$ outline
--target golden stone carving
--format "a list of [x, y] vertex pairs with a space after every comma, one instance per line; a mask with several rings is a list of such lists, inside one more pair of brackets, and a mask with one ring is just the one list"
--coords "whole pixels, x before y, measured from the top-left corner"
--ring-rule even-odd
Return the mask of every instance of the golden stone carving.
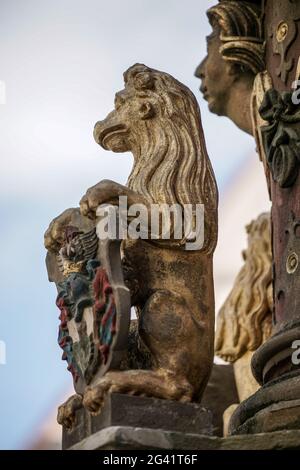
[[75, 414], [77, 410], [81, 408], [82, 404], [82, 398], [80, 395], [76, 394], [70, 397], [67, 401], [58, 408], [57, 420], [59, 424], [64, 425], [65, 425], [67, 429], [72, 429], [75, 423]]
[[64, 239], [67, 227], [82, 227], [83, 231], [94, 230], [97, 223], [96, 210], [100, 204], [119, 205], [119, 196], [127, 196], [129, 206], [136, 203], [143, 203], [148, 211], [152, 204], [204, 205], [204, 242], [202, 248], [191, 251], [185, 249], [186, 237], [176, 240], [171, 236], [169, 240], [126, 240], [122, 241], [123, 274], [131, 295], [131, 301], [137, 312], [136, 342], [142, 343], [149, 357], [147, 369], [117, 370], [108, 371], [103, 377], [93, 379], [84, 391], [83, 396], [76, 394], [59, 408], [58, 421], [68, 428], [73, 427], [76, 409], [83, 404], [91, 413], [99, 413], [106, 393], [115, 392], [135, 394], [182, 401], [200, 400], [210, 374], [214, 352], [214, 294], [212, 260], [217, 240], [217, 214], [218, 196], [216, 183], [206, 149], [199, 108], [196, 99], [189, 89], [169, 75], [138, 64], [129, 69], [124, 75], [125, 89], [117, 93], [115, 99], [115, 108], [105, 120], [97, 123], [94, 130], [95, 141], [106, 149], [116, 152], [132, 151], [134, 158], [134, 165], [126, 186], [107, 180], [102, 181], [87, 191], [80, 204], [81, 215], [77, 209], [68, 209], [51, 223], [45, 235], [45, 245], [48, 250], [48, 271], [50, 280], [61, 281], [62, 271], [57, 258], [64, 259]]
[[260, 8], [252, 3], [236, 1], [224, 0], [217, 5], [209, 9], [207, 13], [213, 31], [207, 39], [207, 56], [197, 68], [195, 74], [203, 82], [200, 89], [208, 103], [210, 111], [221, 116], [228, 116], [239, 128], [252, 135], [252, 127], [250, 107], [253, 84], [256, 74], [265, 69], [264, 58], [264, 42]]
[[106, 393], [115, 391], [182, 401], [199, 400], [209, 377], [213, 358], [214, 318], [214, 296], [212, 266], [212, 258], [217, 239], [217, 188], [205, 145], [198, 104], [190, 90], [169, 75], [138, 64], [129, 69], [124, 75], [125, 89], [115, 95], [115, 108], [105, 120], [97, 123], [94, 132], [95, 139], [103, 148], [117, 152], [132, 151], [134, 158], [134, 165], [126, 187], [110, 181], [103, 181], [89, 189], [81, 201], [81, 213], [95, 219], [96, 208], [103, 203], [118, 204], [119, 195], [128, 196], [128, 204], [143, 203], [148, 207], [153, 203], [205, 204], [205, 239], [203, 249], [196, 251], [185, 251], [182, 243], [177, 246], [165, 240], [160, 241], [128, 240], [123, 242], [124, 270], [132, 295], [132, 302], [137, 311], [140, 336], [150, 352], [155, 365], [152, 370], [109, 371], [105, 376], [86, 390], [83, 403], [93, 413], [98, 413]]
[[248, 247], [243, 253], [245, 262], [236, 279], [233, 288], [219, 313], [217, 320], [217, 328], [215, 346], [217, 355], [223, 359], [234, 364], [235, 377], [240, 400], [244, 400], [258, 389], [258, 385], [252, 375], [250, 363], [253, 352], [270, 336], [272, 328], [272, 310], [273, 306], [272, 291], [272, 257], [271, 246], [270, 213], [263, 213], [247, 227], [248, 239]]

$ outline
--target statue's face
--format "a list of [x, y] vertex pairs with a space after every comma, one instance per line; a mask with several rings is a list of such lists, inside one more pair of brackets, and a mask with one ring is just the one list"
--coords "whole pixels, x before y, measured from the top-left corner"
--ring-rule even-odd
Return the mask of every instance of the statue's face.
[[138, 97], [136, 91], [133, 86], [129, 86], [115, 95], [115, 106], [113, 111], [102, 121], [97, 122], [94, 129], [94, 137], [97, 143], [107, 150], [119, 153], [131, 151], [136, 144], [133, 131], [140, 128], [146, 120], [151, 118], [155, 115], [153, 104], [146, 98], [142, 98]]
[[221, 116], [227, 115], [226, 112], [228, 102], [230, 94], [230, 90], [235, 80], [235, 77], [233, 71], [233, 67], [229, 62], [224, 60], [220, 52], [220, 48], [222, 45], [220, 38], [220, 30], [215, 26], [212, 33], [207, 39], [207, 57], [200, 63], [195, 72], [195, 76], [202, 81], [200, 89], [205, 100], [207, 100], [210, 111]]

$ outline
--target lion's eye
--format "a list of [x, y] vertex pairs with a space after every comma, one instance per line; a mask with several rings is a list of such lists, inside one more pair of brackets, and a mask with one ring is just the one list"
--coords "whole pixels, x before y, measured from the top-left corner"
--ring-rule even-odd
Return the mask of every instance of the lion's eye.
[[146, 72], [142, 72], [135, 75], [134, 80], [134, 86], [136, 90], [149, 90], [153, 89], [154, 85], [154, 79], [151, 73]]

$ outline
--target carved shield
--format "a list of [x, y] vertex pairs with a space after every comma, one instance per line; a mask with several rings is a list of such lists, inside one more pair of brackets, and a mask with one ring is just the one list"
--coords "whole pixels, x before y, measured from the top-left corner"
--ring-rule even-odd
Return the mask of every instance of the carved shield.
[[[84, 388], [111, 369], [118, 369], [127, 352], [127, 345], [130, 322], [130, 314], [131, 304], [129, 291], [124, 282], [121, 264], [120, 239], [99, 239], [95, 227], [86, 231], [87, 225], [84, 220], [79, 220], [76, 215], [76, 225], [71, 224], [64, 227], [64, 241], [55, 259], [57, 265], [54, 269], [62, 275], [55, 278], [58, 290], [56, 303], [60, 311], [60, 320], [58, 342], [63, 351], [62, 358], [68, 362], [68, 370], [72, 373], [75, 391], [83, 394]], [[48, 272], [51, 271], [51, 265], [55, 264], [48, 252]], [[111, 214], [117, 213], [113, 210]]]

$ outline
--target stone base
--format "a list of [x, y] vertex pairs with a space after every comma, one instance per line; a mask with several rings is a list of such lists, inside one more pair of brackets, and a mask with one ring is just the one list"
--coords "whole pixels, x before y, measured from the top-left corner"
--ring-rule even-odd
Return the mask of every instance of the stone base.
[[230, 421], [229, 429], [230, 435], [242, 435], [247, 434], [267, 433], [284, 430], [300, 430], [300, 376], [294, 377], [287, 377], [281, 380], [275, 381], [268, 384], [259, 389], [256, 393], [240, 404], [233, 414]]
[[79, 442], [89, 440], [93, 442], [102, 431], [101, 436], [106, 434], [109, 429], [126, 429], [145, 428], [148, 433], [152, 430], [160, 430], [194, 434], [213, 435], [212, 415], [211, 412], [199, 404], [191, 403], [183, 403], [146, 397], [141, 397], [112, 393], [114, 394], [108, 395], [99, 415], [93, 416], [81, 407], [76, 413], [76, 423], [74, 428], [70, 431], [63, 427], [63, 434], [62, 449], [68, 449], [75, 445]]
[[70, 450], [177, 450], [255, 450], [281, 450], [285, 449], [296, 450], [300, 450], [300, 431], [279, 431], [274, 433], [233, 436], [227, 438], [223, 438], [186, 433], [165, 431], [159, 429], [139, 428], [124, 426], [112, 426], [97, 432], [71, 447]]

